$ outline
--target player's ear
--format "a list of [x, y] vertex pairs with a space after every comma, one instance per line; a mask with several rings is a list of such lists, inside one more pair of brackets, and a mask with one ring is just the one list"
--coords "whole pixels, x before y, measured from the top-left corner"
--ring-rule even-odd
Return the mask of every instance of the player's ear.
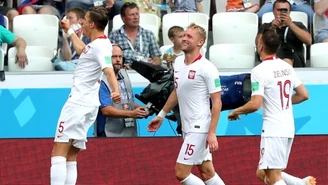
[[200, 47], [204, 44], [204, 40], [202, 38], [201, 40], [199, 40], [198, 44], [196, 45]]

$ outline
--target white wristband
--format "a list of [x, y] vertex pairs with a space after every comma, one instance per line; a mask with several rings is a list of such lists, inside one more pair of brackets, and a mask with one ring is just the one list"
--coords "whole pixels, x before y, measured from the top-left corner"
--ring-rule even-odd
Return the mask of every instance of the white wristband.
[[67, 32], [68, 37], [69, 37], [74, 33], [75, 33], [73, 29], [71, 27]]
[[167, 113], [165, 111], [161, 110], [157, 116], [163, 119], [166, 117]]

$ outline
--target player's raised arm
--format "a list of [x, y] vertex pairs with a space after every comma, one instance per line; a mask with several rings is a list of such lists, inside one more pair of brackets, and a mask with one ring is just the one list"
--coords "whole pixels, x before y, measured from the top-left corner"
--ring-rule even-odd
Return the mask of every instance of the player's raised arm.
[[71, 40], [73, 44], [73, 46], [77, 54], [80, 55], [85, 47], [86, 46], [84, 42], [80, 39], [72, 28], [70, 28], [70, 25], [69, 20], [65, 19], [60, 22], [61, 27], [66, 34], [68, 34], [68, 35]]

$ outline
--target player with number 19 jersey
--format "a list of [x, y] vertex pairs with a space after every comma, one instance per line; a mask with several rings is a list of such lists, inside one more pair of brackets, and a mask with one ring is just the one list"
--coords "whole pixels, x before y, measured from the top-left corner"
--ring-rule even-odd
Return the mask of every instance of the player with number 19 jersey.
[[297, 87], [302, 84], [302, 83], [297, 76], [295, 70], [291, 65], [280, 59], [274, 57], [266, 59], [259, 65], [252, 69], [251, 75], [252, 89], [252, 95], [259, 95], [264, 97], [262, 106], [263, 110], [263, 120], [262, 137], [281, 137], [294, 138], [295, 131], [294, 124], [294, 120], [292, 106], [292, 96], [293, 90]]

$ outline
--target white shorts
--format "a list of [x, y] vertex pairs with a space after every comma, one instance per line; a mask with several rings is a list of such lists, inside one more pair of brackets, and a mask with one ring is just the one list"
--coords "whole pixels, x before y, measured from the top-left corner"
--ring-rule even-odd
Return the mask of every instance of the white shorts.
[[66, 102], [61, 112], [56, 129], [55, 142], [68, 142], [71, 138], [73, 141], [73, 146], [80, 149], [86, 149], [87, 135], [88, 130], [95, 121], [98, 111], [98, 107], [89, 107], [80, 105], [70, 102]]
[[188, 165], [197, 165], [201, 164], [205, 161], [212, 161], [212, 155], [210, 152], [208, 147], [206, 147], [206, 141], [208, 134], [206, 133], [186, 133], [188, 134], [183, 133], [184, 142], [183, 143], [180, 150], [179, 155], [176, 162], [181, 164]]
[[289, 156], [290, 154], [293, 141], [293, 138], [281, 137], [261, 137], [260, 150], [260, 154], [259, 169], [284, 169], [287, 167]]

